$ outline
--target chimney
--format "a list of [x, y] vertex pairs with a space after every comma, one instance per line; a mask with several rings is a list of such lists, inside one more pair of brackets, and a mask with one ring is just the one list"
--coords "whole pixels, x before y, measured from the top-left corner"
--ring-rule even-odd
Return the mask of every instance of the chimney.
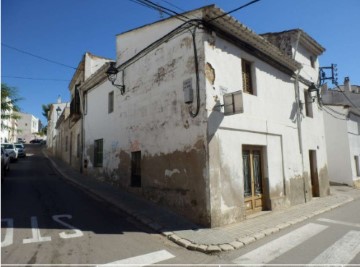
[[351, 86], [349, 77], [345, 77], [344, 82], [344, 89], [345, 93], [346, 91], [351, 92]]
[[59, 104], [63, 103], [62, 102], [61, 96], [59, 95], [58, 94], [57, 103]]

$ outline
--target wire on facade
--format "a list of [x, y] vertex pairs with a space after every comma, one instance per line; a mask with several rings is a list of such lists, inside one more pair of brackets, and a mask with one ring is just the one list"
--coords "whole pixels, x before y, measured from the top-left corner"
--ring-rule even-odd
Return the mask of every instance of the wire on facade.
[[344, 95], [344, 96], [353, 107], [360, 111], [360, 109], [356, 104], [352, 102], [350, 98], [346, 95], [346, 93], [342, 90], [341, 89], [338, 84], [337, 86], [338, 90], [336, 90]]
[[347, 119], [345, 114], [340, 114], [343, 116], [345, 116], [345, 118], [341, 118], [337, 117], [328, 110], [327, 109], [328, 107], [324, 105], [322, 106], [319, 105], [319, 102], [318, 105], [319, 109], [330, 115], [332, 117], [336, 119], [341, 120], [347, 121], [349, 119]]

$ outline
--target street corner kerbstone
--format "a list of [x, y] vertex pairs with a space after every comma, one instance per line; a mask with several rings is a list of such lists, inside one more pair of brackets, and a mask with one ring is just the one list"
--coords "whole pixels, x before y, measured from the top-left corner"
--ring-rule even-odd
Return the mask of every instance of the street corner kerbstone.
[[181, 246], [186, 248], [191, 244], [193, 243], [186, 239], [178, 239], [180, 240], [176, 240], [175, 243]]
[[168, 237], [171, 241], [176, 242], [181, 239], [180, 237], [175, 234], [169, 236]]
[[215, 253], [220, 252], [222, 251], [220, 247], [217, 245], [211, 245], [207, 247], [206, 253]]
[[264, 232], [260, 231], [261, 232], [257, 232], [252, 235], [256, 240], [259, 240], [265, 237], [266, 236]]
[[244, 246], [244, 243], [238, 241], [234, 241], [229, 244], [235, 248], [233, 249], [238, 249]]
[[164, 231], [160, 230], [163, 235], [169, 238], [170, 236], [174, 235], [174, 232], [168, 231]]
[[[199, 247], [200, 245], [192, 243], [188, 245], [187, 248], [188, 249], [194, 251], [199, 251]], [[206, 251], [206, 248], [203, 250]]]
[[234, 250], [234, 247], [229, 244], [222, 244], [218, 246], [220, 247], [222, 251], [229, 251]]
[[276, 227], [271, 227], [273, 228], [268, 228], [262, 231], [262, 233], [263, 233], [267, 236], [280, 231], [280, 229]]
[[290, 226], [292, 224], [288, 223], [282, 223], [276, 226], [276, 227], [280, 229], [281, 230], [286, 228]]
[[206, 253], [208, 246], [206, 245], [200, 244], [202, 245], [198, 245], [196, 249], [196, 251], [197, 251], [201, 252]]
[[237, 241], [241, 242], [245, 245], [247, 245], [257, 240], [253, 237], [251, 236], [246, 236], [244, 237], [238, 238]]

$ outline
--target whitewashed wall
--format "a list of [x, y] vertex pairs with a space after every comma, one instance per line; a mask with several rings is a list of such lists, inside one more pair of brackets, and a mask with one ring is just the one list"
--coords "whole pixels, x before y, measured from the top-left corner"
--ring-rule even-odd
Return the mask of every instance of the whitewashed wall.
[[[129, 190], [142, 195], [153, 201], [172, 207], [176, 211], [199, 223], [206, 225], [210, 225], [206, 180], [207, 176], [206, 151], [206, 133], [205, 92], [202, 85], [200, 92], [201, 102], [200, 112], [196, 118], [192, 118], [189, 113], [189, 106], [184, 103], [183, 81], [190, 78], [195, 92], [195, 75], [194, 54], [191, 34], [187, 31], [162, 45], [134, 64], [126, 68], [124, 73], [125, 91], [124, 95], [107, 81], [88, 91], [86, 98], [87, 106], [84, 120], [85, 138], [85, 158], [89, 160], [89, 167], [87, 171], [112, 184], [125, 187]], [[130, 187], [131, 155], [133, 151], [141, 151], [142, 184], [141, 188]], [[103, 139], [104, 145], [104, 160], [102, 168], [93, 168], [94, 140]], [[146, 30], [146, 36], [138, 33], [143, 38], [154, 33], [164, 36], [169, 30], [178, 26], [178, 20], [168, 20], [163, 27], [149, 26]], [[114, 90], [115, 100], [114, 112], [108, 115], [108, 93]], [[118, 53], [132, 46], [123, 41], [121, 35], [117, 37], [118, 43]], [[203, 70], [203, 61], [202, 42], [200, 32], [197, 41], [199, 49], [200, 66]], [[122, 83], [120, 71], [117, 83]], [[196, 96], [194, 99], [194, 105], [193, 110], [195, 111]], [[159, 29], [167, 29], [163, 31], [159, 34]], [[200, 82], [204, 85], [204, 78]]]
[[[360, 156], [360, 131], [359, 127], [360, 123], [360, 116], [351, 113], [348, 120], [339, 120], [326, 113], [324, 117], [325, 128], [326, 132], [327, 154], [329, 165], [329, 175], [330, 181], [353, 186], [353, 185], [358, 186], [359, 180], [360, 178], [357, 176], [356, 171], [354, 156]], [[337, 106], [335, 105], [330, 107], [337, 112], [347, 115], [349, 109], [342, 106]]]
[[[220, 38], [209, 35], [205, 43], [205, 61], [211, 65], [215, 73], [215, 80], [213, 86], [208, 78], [206, 82], [207, 98], [206, 106], [208, 111], [209, 123], [208, 131], [209, 137], [211, 202], [213, 215], [217, 220], [213, 224], [221, 224], [236, 221], [244, 215], [242, 156], [242, 145], [254, 145], [264, 147], [266, 160], [265, 177], [268, 181], [272, 209], [283, 206], [305, 202], [303, 190], [306, 190], [307, 200], [311, 200], [311, 182], [309, 178], [310, 169], [309, 156], [309, 150], [315, 150], [317, 155], [318, 172], [323, 171], [321, 195], [327, 194], [329, 190], [326, 167], [326, 150], [324, 134], [322, 113], [317, 107], [316, 103], [312, 104], [314, 116], [310, 118], [302, 118], [302, 129], [303, 155], [301, 155], [295, 110], [295, 90], [294, 79]], [[216, 106], [222, 103], [223, 91], [231, 92], [242, 90], [241, 57], [253, 63], [253, 71], [255, 91], [255, 95], [243, 94], [244, 113], [228, 116], [224, 116]], [[304, 85], [300, 84], [300, 96], [304, 103]], [[297, 55], [302, 61], [306, 57], [301, 49]], [[313, 80], [317, 79], [317, 71], [307, 71], [313, 75]], [[305, 179], [306, 188], [302, 187]]]

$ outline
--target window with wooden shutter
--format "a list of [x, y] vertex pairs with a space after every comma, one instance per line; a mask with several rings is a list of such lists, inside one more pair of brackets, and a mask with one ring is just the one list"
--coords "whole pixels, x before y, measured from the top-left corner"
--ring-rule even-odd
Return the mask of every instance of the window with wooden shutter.
[[243, 87], [243, 91], [250, 94], [254, 94], [253, 89], [252, 77], [251, 72], [251, 62], [242, 59], [242, 73]]

